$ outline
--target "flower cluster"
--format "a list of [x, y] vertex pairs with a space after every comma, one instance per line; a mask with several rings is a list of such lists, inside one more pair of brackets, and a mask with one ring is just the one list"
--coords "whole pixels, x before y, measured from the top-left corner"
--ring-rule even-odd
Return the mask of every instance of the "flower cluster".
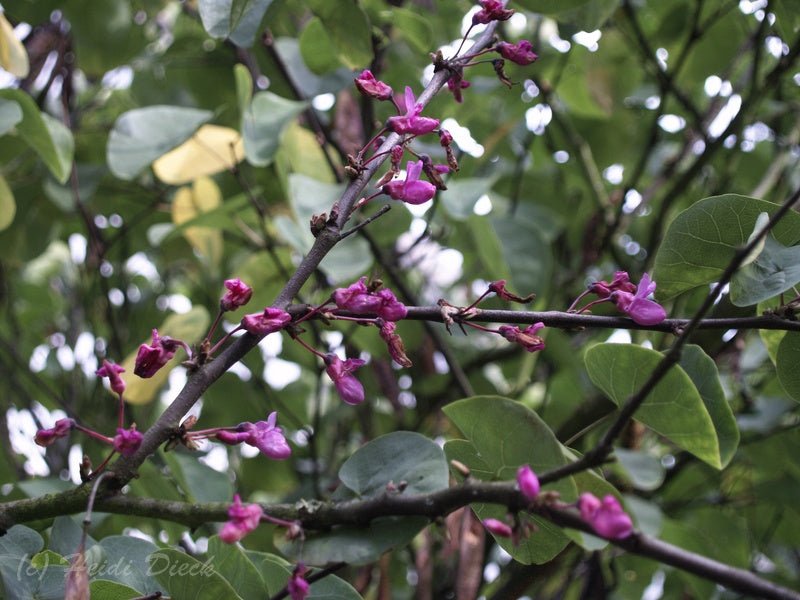
[[[633, 534], [633, 524], [631, 519], [614, 496], [608, 494], [601, 500], [590, 493], [582, 493], [576, 505], [582, 518], [599, 535], [608, 539], [623, 539]], [[516, 546], [521, 539], [530, 532], [530, 527], [526, 527], [517, 516], [512, 523], [492, 518], [484, 519], [482, 522], [485, 528], [497, 537], [511, 538]], [[518, 488], [527, 501], [532, 503], [540, 500], [540, 481], [529, 465], [521, 465], [517, 472], [516, 482]], [[556, 496], [550, 493], [550, 498], [544, 502], [555, 500]]]
[[249, 504], [245, 505], [241, 503], [240, 497], [237, 493], [234, 497], [233, 502], [228, 509], [228, 515], [230, 520], [225, 523], [219, 535], [220, 539], [227, 543], [234, 543], [241, 540], [244, 536], [256, 529], [260, 523], [264, 513], [262, 508], [257, 504]]
[[193, 440], [203, 437], [213, 437], [217, 440], [228, 445], [236, 445], [242, 443], [255, 447], [268, 457], [279, 460], [287, 458], [291, 455], [291, 449], [288, 444], [281, 428], [276, 426], [277, 418], [277, 412], [272, 411], [266, 421], [259, 421], [255, 423], [243, 422], [233, 428], [219, 428], [187, 435]]
[[[635, 322], [640, 325], [656, 325], [666, 319], [666, 311], [661, 305], [648, 298], [656, 291], [656, 284], [647, 273], [643, 275], [638, 285], [632, 283], [627, 272], [617, 270], [611, 282], [601, 281], [590, 284], [587, 289], [575, 300], [568, 310], [583, 313], [598, 304], [609, 301], [614, 303], [618, 310], [626, 314]], [[574, 310], [578, 303], [588, 294], [595, 294], [599, 299], [587, 304], [579, 310]]]

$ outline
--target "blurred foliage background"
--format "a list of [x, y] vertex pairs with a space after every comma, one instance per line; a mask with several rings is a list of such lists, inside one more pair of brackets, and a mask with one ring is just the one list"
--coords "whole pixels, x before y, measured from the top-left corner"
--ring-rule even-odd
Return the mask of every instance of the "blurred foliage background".
[[[229, 329], [247, 312], [271, 303], [312, 240], [306, 224], [312, 214], [329, 210], [345, 180], [344, 162], [372, 136], [391, 108], [357, 96], [352, 74], [367, 67], [398, 91], [409, 85], [417, 94], [432, 75], [429, 52], [455, 50], [476, 7], [468, 0], [194, 0], [17, 0], [6, 4], [0, 46], [5, 63], [0, 94], [0, 380], [0, 501], [31, 497], [75, 486], [83, 453], [100, 463], [104, 448], [76, 434], [45, 450], [31, 444], [35, 431], [69, 415], [103, 432], [115, 427], [114, 399], [93, 373], [104, 356], [132, 367], [133, 355], [154, 329], [195, 343], [216, 313], [224, 279], [241, 276], [256, 292], [248, 308], [226, 316]], [[506, 65], [513, 88], [503, 86], [488, 63], [467, 68], [463, 104], [443, 90], [424, 113], [440, 119], [456, 140], [461, 169], [435, 201], [419, 208], [399, 205], [336, 249], [302, 291], [300, 301], [314, 303], [362, 275], [378, 276], [408, 304], [468, 304], [490, 281], [505, 278], [518, 293], [536, 292], [535, 310], [564, 310], [591, 280], [609, 279], [615, 270], [650, 272], [668, 225], [679, 212], [708, 196], [731, 193], [779, 203], [800, 185], [800, 7], [795, 0], [569, 0], [519, 0], [509, 4], [518, 12], [499, 28], [506, 40], [530, 39], [540, 57], [532, 66]], [[271, 336], [209, 389], [194, 410], [204, 428], [256, 421], [275, 409], [292, 442], [294, 457], [281, 463], [210, 443], [197, 452], [160, 452], [149, 460], [128, 493], [165, 499], [229, 501], [235, 491], [253, 502], [327, 498], [337, 486], [337, 471], [361, 444], [390, 432], [411, 429], [439, 442], [461, 436], [440, 409], [454, 400], [477, 394], [504, 395], [535, 411], [561, 442], [581, 453], [592, 447], [614, 407], [593, 384], [581, 359], [586, 349], [610, 337], [662, 350], [671, 336], [623, 330], [546, 331], [547, 350], [529, 355], [492, 336], [448, 334], [437, 324], [402, 322], [398, 327], [414, 367], [396, 371], [375, 331], [346, 324], [314, 327], [317, 347], [371, 358], [359, 373], [369, 400], [357, 408], [340, 403], [316, 360], [287, 337]], [[606, 478], [624, 494], [641, 527], [666, 540], [798, 587], [797, 405], [779, 383], [773, 361], [783, 333], [702, 331], [691, 340], [715, 361], [726, 400], [736, 417], [742, 439], [729, 466], [718, 471], [640, 427], [632, 427], [623, 443], [628, 459], [607, 468]], [[439, 524], [382, 559], [339, 572], [366, 598], [465, 597], [464, 580], [486, 597], [587, 597], [595, 584], [617, 597], [731, 597], [712, 585], [639, 557], [567, 545], [543, 565], [509, 563], [509, 555], [480, 534], [473, 564], [460, 564], [453, 552], [470, 528], [468, 513], [457, 513], [467, 528]], [[168, 521], [109, 515], [95, 520], [93, 538], [126, 533], [203, 555], [215, 525], [191, 531]], [[129, 417], [144, 431], [187, 380], [178, 358], [154, 380], [128, 379]], [[705, 285], [664, 300], [670, 315], [690, 317], [706, 294]], [[262, 527], [244, 542], [252, 550], [275, 552], [271, 527]], [[757, 306], [736, 307], [725, 296], [713, 316], [752, 316]], [[440, 146], [421, 138], [414, 146], [443, 162]], [[35, 527], [56, 539], [51, 521]], [[385, 203], [379, 197], [365, 210], [368, 215]], [[19, 59], [21, 43], [28, 58], [27, 73]]]

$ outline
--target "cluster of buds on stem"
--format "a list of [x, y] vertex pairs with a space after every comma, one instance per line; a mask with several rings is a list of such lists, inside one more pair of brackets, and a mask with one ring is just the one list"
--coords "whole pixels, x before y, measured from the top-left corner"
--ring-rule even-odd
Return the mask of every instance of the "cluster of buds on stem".
[[[587, 311], [594, 306], [606, 302], [613, 302], [620, 311], [626, 314], [636, 323], [642, 325], [656, 325], [666, 319], [666, 311], [661, 305], [648, 298], [656, 291], [656, 284], [647, 273], [643, 275], [638, 285], [632, 283], [627, 272], [617, 270], [611, 282], [601, 281], [590, 284], [587, 289], [577, 298], [569, 308], [567, 312], [575, 312], [579, 314]], [[597, 295], [597, 299], [576, 310], [577, 304], [588, 294]]]

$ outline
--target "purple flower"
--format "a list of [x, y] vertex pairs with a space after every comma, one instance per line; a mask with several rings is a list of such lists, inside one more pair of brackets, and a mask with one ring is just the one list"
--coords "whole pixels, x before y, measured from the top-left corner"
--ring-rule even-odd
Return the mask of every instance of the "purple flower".
[[291, 320], [291, 315], [285, 311], [278, 308], [266, 307], [262, 313], [257, 313], [245, 315], [241, 322], [242, 327], [247, 331], [252, 334], [260, 336], [264, 336], [284, 328]]
[[521, 40], [516, 44], [512, 44], [505, 42], [501, 42], [497, 44], [496, 49], [499, 53], [504, 58], [520, 65], [526, 65], [530, 64], [538, 59], [538, 55], [532, 51], [532, 46], [530, 42], [526, 40]]
[[301, 562], [295, 568], [287, 584], [287, 590], [292, 600], [305, 600], [309, 594], [310, 590], [310, 585], [305, 578], [306, 568]]
[[71, 430], [75, 425], [75, 421], [70, 418], [64, 418], [56, 421], [53, 428], [38, 430], [35, 435], [34, 440], [36, 444], [45, 447], [52, 445], [58, 439], [68, 436]]
[[355, 84], [359, 91], [364, 95], [382, 101], [392, 98], [393, 91], [391, 87], [385, 83], [376, 79], [370, 70], [364, 70], [355, 80]]
[[236, 428], [236, 431], [220, 430], [215, 433], [214, 436], [217, 440], [228, 445], [236, 445], [247, 441], [250, 437], [250, 432], [254, 425], [254, 424], [248, 422], [239, 424]]
[[446, 147], [453, 143], [453, 139], [452, 135], [448, 130], [444, 129], [440, 129], [439, 132], [440, 144], [442, 147]]
[[231, 311], [247, 304], [252, 296], [253, 290], [246, 284], [236, 277], [235, 279], [226, 280], [224, 284], [228, 291], [223, 296], [220, 300], [220, 310], [225, 311]]
[[533, 293], [525, 297], [522, 297], [507, 290], [506, 285], [506, 280], [497, 280], [489, 284], [489, 290], [495, 293], [504, 300], [521, 303], [527, 303], [532, 301], [536, 297]]
[[380, 326], [380, 336], [386, 342], [390, 355], [395, 362], [404, 367], [411, 367], [414, 363], [407, 357], [402, 339], [396, 332], [396, 323], [390, 322], [383, 322]]
[[416, 205], [422, 204], [432, 199], [436, 192], [437, 187], [430, 182], [418, 179], [423, 169], [423, 160], [414, 162], [408, 160], [406, 168], [406, 179], [402, 181], [400, 180], [393, 180], [383, 186], [381, 190], [395, 200], [399, 200]]
[[601, 501], [591, 493], [582, 493], [579, 499], [578, 506], [583, 520], [590, 524], [597, 533], [606, 538], [613, 539], [622, 539], [629, 536], [633, 531], [633, 526], [630, 517], [624, 511], [616, 498], [611, 495], [606, 495]]
[[617, 308], [628, 315], [637, 323], [641, 325], [654, 325], [663, 321], [666, 317], [666, 311], [660, 304], [646, 298], [656, 290], [656, 283], [651, 280], [649, 275], [645, 273], [637, 287], [635, 295], [629, 292], [618, 290], [611, 293], [610, 298], [616, 304]]
[[459, 103], [463, 102], [463, 97], [461, 91], [462, 90], [470, 87], [471, 83], [465, 80], [462, 73], [454, 73], [447, 82], [448, 90], [453, 94], [455, 101]]
[[486, 24], [492, 21], [503, 21], [507, 20], [513, 15], [514, 11], [505, 8], [504, 3], [500, 0], [479, 0], [482, 9], [474, 14], [472, 20], [472, 24]]
[[284, 436], [281, 428], [276, 426], [277, 412], [273, 411], [268, 417], [267, 421], [259, 421], [255, 423], [245, 422], [236, 426], [235, 431], [220, 430], [213, 434], [217, 440], [229, 445], [235, 445], [243, 442], [257, 448], [264, 454], [273, 459], [285, 459], [291, 455], [291, 450]]
[[599, 298], [608, 298], [614, 291], [622, 291], [632, 293], [636, 292], [636, 285], [630, 281], [628, 273], [624, 271], [617, 271], [614, 275], [612, 282], [601, 281], [593, 283], [589, 287], [589, 292], [596, 294]]
[[134, 374], [142, 378], [150, 378], [171, 360], [177, 349], [183, 343], [166, 336], [160, 338], [157, 329], [152, 329], [152, 345], [144, 344], [140, 345], [135, 362], [134, 370]]
[[329, 354], [325, 356], [326, 371], [333, 382], [341, 399], [348, 404], [357, 405], [364, 401], [365, 397], [365, 392], [363, 387], [356, 377], [352, 376], [352, 372], [364, 365], [366, 361], [359, 359], [348, 359], [343, 361], [333, 354]]
[[540, 483], [536, 475], [529, 465], [523, 465], [518, 468], [516, 479], [521, 492], [528, 500], [533, 501], [539, 495], [540, 489]]
[[417, 103], [411, 88], [407, 86], [405, 89], [405, 106], [406, 114], [390, 117], [387, 121], [387, 127], [398, 134], [408, 134], [421, 135], [431, 132], [439, 126], [439, 120], [420, 116], [423, 109], [422, 105]]
[[492, 533], [497, 536], [511, 538], [513, 535], [513, 530], [509, 525], [497, 519], [492, 518], [483, 519], [482, 521], [483, 526]]
[[136, 426], [132, 425], [130, 429], [126, 430], [121, 428], [117, 428], [117, 434], [113, 439], [113, 446], [115, 450], [124, 456], [129, 456], [135, 453], [141, 444], [143, 436], [140, 432], [136, 430]]
[[387, 321], [397, 321], [405, 318], [408, 312], [406, 306], [399, 301], [390, 289], [385, 288], [377, 291], [376, 294], [380, 301], [380, 305], [376, 312], [379, 317]]
[[333, 298], [338, 308], [360, 314], [368, 314], [377, 313], [382, 304], [382, 300], [377, 296], [372, 293], [365, 283], [367, 277], [363, 277], [346, 288], [339, 288], [334, 291]]
[[228, 515], [230, 520], [225, 523], [219, 535], [220, 539], [227, 543], [233, 543], [241, 540], [244, 536], [257, 528], [263, 515], [263, 509], [257, 504], [242, 505], [239, 494], [236, 494], [231, 505], [228, 510]]
[[103, 362], [103, 366], [94, 373], [100, 377], [108, 377], [110, 382], [110, 386], [113, 391], [118, 394], [122, 394], [126, 387], [125, 383], [119, 375], [120, 373], [125, 372], [125, 369], [114, 363], [104, 359]]
[[545, 342], [536, 333], [541, 329], [545, 327], [544, 323], [538, 322], [521, 330], [516, 326], [508, 326], [504, 325], [499, 327], [499, 331], [508, 341], [519, 344], [529, 352], [536, 352], [545, 348]]

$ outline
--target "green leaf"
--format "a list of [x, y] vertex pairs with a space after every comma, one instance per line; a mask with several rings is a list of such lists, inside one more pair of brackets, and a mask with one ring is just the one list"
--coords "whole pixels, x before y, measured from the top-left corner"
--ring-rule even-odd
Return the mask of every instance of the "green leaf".
[[[734, 194], [727, 194], [701, 200], [679, 214], [669, 226], [656, 256], [653, 277], [658, 284], [657, 295], [659, 299], [665, 299], [702, 285], [717, 281], [732, 259], [737, 248], [743, 246], [753, 230], [759, 214], [763, 212], [772, 213], [778, 206], [762, 200]], [[779, 242], [790, 247], [800, 241], [800, 214], [789, 212], [771, 232]]]
[[[247, 556], [258, 569], [264, 578], [269, 596], [274, 596], [285, 587], [292, 572], [293, 565], [280, 557], [267, 553], [248, 551]], [[334, 575], [328, 575], [311, 585], [308, 600], [361, 600], [361, 596], [345, 581]]]
[[787, 332], [781, 341], [778, 350], [776, 362], [776, 367], [779, 379], [781, 384], [789, 396], [794, 400], [800, 402], [800, 369], [797, 367], [800, 363], [800, 333], [794, 332]]
[[131, 179], [156, 159], [185, 141], [204, 123], [214, 115], [209, 111], [187, 108], [160, 105], [130, 110], [124, 113], [117, 119], [109, 136], [106, 155], [109, 167], [114, 175], [122, 179]]
[[262, 578], [255, 566], [248, 558], [239, 545], [223, 543], [216, 534], [209, 539], [207, 554], [214, 569], [228, 581], [244, 600], [261, 600], [270, 595]]
[[768, 235], [765, 240], [764, 247], [755, 260], [743, 267], [735, 273], [730, 283], [730, 299], [733, 304], [741, 307], [753, 305], [778, 295], [790, 289], [800, 282], [800, 246], [786, 247], [775, 240], [772, 236]]
[[234, 67], [234, 76], [236, 88], [237, 102], [240, 113], [240, 117], [243, 117], [252, 100], [253, 90], [253, 81], [250, 72], [246, 66], [242, 64], [236, 64]]
[[242, 600], [234, 589], [219, 573], [215, 571], [209, 561], [202, 563], [198, 560], [180, 551], [169, 548], [163, 548], [155, 552], [148, 557], [150, 572], [158, 580], [162, 587], [170, 596], [184, 600], [218, 600], [222, 598], [237, 600]]
[[217, 471], [199, 461], [197, 456], [178, 451], [165, 453], [163, 456], [187, 497], [188, 501], [195, 503], [202, 502], [228, 502], [233, 497], [234, 489], [228, 474]]
[[321, 20], [317, 17], [312, 17], [303, 30], [299, 38], [299, 47], [303, 61], [314, 74], [323, 74], [340, 68], [342, 64], [337, 55], [335, 46]]
[[403, 481], [407, 483], [405, 494], [422, 494], [448, 488], [448, 468], [444, 453], [436, 443], [420, 434], [407, 431], [398, 431], [380, 437], [359, 448], [340, 468], [339, 477], [343, 483], [360, 497], [370, 497], [385, 494], [387, 483], [392, 482], [396, 485]]
[[489, 192], [494, 184], [494, 178], [454, 178], [447, 182], [448, 189], [440, 193], [441, 202], [451, 217], [458, 221], [464, 221], [474, 214], [474, 205], [481, 197]]
[[4, 230], [12, 224], [16, 211], [16, 205], [12, 191], [5, 179], [0, 175], [0, 231]]
[[[676, 365], [658, 383], [636, 413], [634, 418], [715, 468], [722, 468], [719, 444], [713, 423], [698, 391], [687, 374], [680, 366]], [[624, 405], [632, 394], [639, 390], [664, 356], [656, 351], [629, 344], [599, 344], [586, 351], [585, 361], [589, 377], [613, 401], [619, 406]]]
[[590, 0], [518, 0], [518, 4], [531, 11], [546, 14], [553, 14], [573, 9], [590, 2]]
[[690, 344], [684, 347], [681, 358], [680, 365], [691, 379], [701, 397], [715, 428], [719, 443], [721, 467], [727, 466], [735, 454], [739, 443], [740, 433], [732, 410], [726, 398], [715, 362], [704, 352], [700, 346]]
[[32, 529], [22, 525], [14, 525], [7, 531], [5, 535], [0, 536], [0, 554], [16, 557], [31, 556], [40, 551], [44, 545], [41, 535]]
[[639, 490], [650, 491], [658, 489], [664, 481], [665, 475], [665, 469], [658, 458], [645, 451], [634, 451], [621, 448], [616, 448], [614, 453], [620, 465], [630, 479], [634, 487]]
[[282, 534], [275, 542], [282, 553], [296, 560], [302, 560], [308, 564], [319, 565], [341, 561], [357, 565], [370, 563], [392, 548], [408, 544], [429, 521], [424, 517], [386, 517], [372, 520], [369, 525], [364, 527], [346, 526], [337, 526], [328, 531], [308, 533], [304, 542], [297, 540], [288, 542]]
[[18, 103], [12, 100], [0, 99], [0, 135], [4, 135], [13, 129], [23, 118], [23, 113], [22, 109]]
[[162, 588], [149, 571], [147, 558], [158, 549], [154, 544], [144, 539], [121, 535], [105, 537], [97, 543], [104, 552], [104, 561], [99, 574], [103, 578], [139, 591], [140, 596], [156, 592]]
[[204, 28], [214, 38], [228, 38], [238, 46], [248, 48], [253, 45], [261, 21], [273, 0], [199, 0], [198, 8]]
[[620, 0], [591, 0], [573, 9], [562, 12], [558, 15], [558, 22], [567, 23], [579, 30], [588, 31], [592, 31], [599, 28], [605, 23], [620, 4]]
[[281, 133], [286, 125], [307, 107], [307, 102], [297, 102], [285, 99], [270, 92], [258, 92], [254, 97], [242, 119], [242, 129], [247, 160], [254, 166], [265, 166], [271, 163], [279, 146]]
[[[518, 466], [529, 464], [535, 472], [544, 472], [568, 463], [563, 448], [547, 425], [533, 412], [518, 402], [497, 396], [476, 396], [452, 403], [443, 409], [446, 414], [462, 432], [469, 441], [455, 440], [447, 443], [445, 449], [449, 459], [456, 459], [467, 465], [476, 477], [488, 480], [509, 480], [515, 478]], [[541, 564], [550, 560], [564, 548], [569, 540], [561, 529], [538, 517], [532, 517], [539, 528], [535, 535], [523, 541], [516, 548], [509, 539], [496, 538], [497, 542], [517, 560], [525, 564]], [[568, 478], [545, 487], [559, 492], [564, 501], [576, 500], [577, 492], [573, 479]], [[505, 510], [501, 507], [477, 504], [472, 507], [481, 519], [489, 517], [504, 518]]]
[[53, 175], [60, 183], [64, 183], [70, 175], [73, 159], [74, 143], [71, 132], [62, 124], [39, 110], [36, 104], [28, 94], [16, 89], [2, 89], [0, 93], [0, 100], [14, 101], [21, 110], [23, 118], [15, 124], [17, 133], [40, 157]]
[[492, 218], [491, 223], [497, 237], [501, 243], [504, 257], [510, 271], [512, 287], [522, 294], [535, 292], [540, 296], [546, 295], [552, 276], [552, 248], [537, 226], [529, 220], [505, 216]]
[[363, 68], [369, 66], [373, 57], [371, 27], [368, 18], [355, 0], [342, 0], [338, 2], [331, 2], [327, 0], [308, 0], [309, 7], [320, 20], [336, 49], [339, 58], [349, 69]]
[[117, 582], [105, 579], [95, 579], [90, 582], [90, 598], [93, 600], [131, 600], [143, 596], [142, 592], [130, 587]]

